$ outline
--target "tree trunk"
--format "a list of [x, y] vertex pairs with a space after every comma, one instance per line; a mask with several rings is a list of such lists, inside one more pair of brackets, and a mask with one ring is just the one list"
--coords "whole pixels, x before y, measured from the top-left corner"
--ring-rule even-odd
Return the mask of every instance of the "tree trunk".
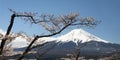
[[80, 55], [80, 49], [78, 49], [77, 55], [75, 59], [75, 60], [79, 60], [78, 59]]
[[8, 27], [7, 32], [5, 36], [2, 40], [0, 48], [0, 54], [2, 55], [5, 43], [6, 43], [7, 38], [10, 33], [13, 26], [15, 15], [14, 13], [11, 17], [10, 25]]
[[23, 57], [24, 59], [25, 54], [29, 52], [31, 47], [35, 41], [39, 38], [37, 35], [29, 45], [25, 51], [23, 53], [17, 60], [22, 60]]

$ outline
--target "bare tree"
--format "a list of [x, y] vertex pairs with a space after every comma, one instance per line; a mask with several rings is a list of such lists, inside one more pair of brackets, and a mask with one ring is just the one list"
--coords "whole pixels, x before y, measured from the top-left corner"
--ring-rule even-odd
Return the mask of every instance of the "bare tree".
[[75, 60], [79, 60], [80, 54], [82, 52], [80, 52], [82, 48], [86, 46], [87, 44], [87, 42], [86, 42], [83, 44], [81, 40], [79, 43], [78, 41], [78, 46], [76, 48], [77, 53], [76, 51], [76, 53]]
[[72, 50], [71, 52], [70, 50], [71, 54], [67, 54], [68, 57], [72, 60], [83, 60], [84, 58], [85, 57], [80, 57], [81, 49], [85, 47], [86, 45], [87, 47], [88, 42], [82, 43], [83, 42], [78, 40], [75, 48], [75, 51]]
[[13, 13], [11, 16], [11, 18], [10, 23], [8, 27], [7, 32], [5, 35], [5, 36], [2, 40], [0, 48], [0, 51], [1, 55], [4, 49], [4, 46], [7, 40], [8, 40], [8, 36], [10, 35], [11, 30], [14, 23], [14, 18], [17, 17], [26, 17], [22, 20], [26, 20], [24, 21], [29, 22], [32, 24], [38, 24], [45, 28], [45, 30], [49, 31], [50, 33], [51, 34], [43, 35], [36, 35], [29, 45], [23, 53], [17, 60], [21, 60], [25, 55], [26, 54], [30, 51], [31, 47], [34, 43], [34, 42], [40, 38], [44, 37], [48, 37], [53, 36], [60, 33], [68, 27], [71, 26], [85, 26], [92, 27], [98, 24], [98, 21], [96, 20], [92, 17], [88, 17], [82, 18], [84, 17], [79, 17], [79, 14], [77, 13], [71, 13], [67, 15], [62, 15], [57, 17], [53, 15], [40, 15], [40, 17], [38, 18], [36, 18], [36, 14], [34, 13], [29, 12], [17, 13], [14, 11], [10, 9], [11, 13], [12, 11]]

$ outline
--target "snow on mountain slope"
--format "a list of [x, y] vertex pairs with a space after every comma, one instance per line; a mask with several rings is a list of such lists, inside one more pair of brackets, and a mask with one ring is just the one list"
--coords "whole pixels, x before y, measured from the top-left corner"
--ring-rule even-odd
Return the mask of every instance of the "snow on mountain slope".
[[9, 45], [14, 48], [20, 48], [28, 46], [29, 42], [25, 39], [20, 36], [20, 37], [15, 38], [15, 40], [14, 40], [7, 45]]
[[57, 38], [57, 40], [59, 40], [63, 42], [67, 42], [72, 41], [76, 43], [81, 41], [82, 43], [90, 41], [95, 41], [102, 42], [109, 43], [109, 42], [97, 37], [97, 36], [91, 34], [87, 32], [82, 29], [75, 29], [70, 32]]
[[[28, 46], [28, 42], [29, 43], [26, 38], [23, 38], [23, 36], [26, 36], [24, 35], [22, 36], [20, 36], [16, 38], [11, 42], [7, 45], [10, 46], [14, 48], [20, 48]], [[0, 42], [1, 44], [1, 40], [4, 36], [6, 32], [4, 30], [0, 29]], [[15, 35], [13, 32], [12, 35]]]
[[42, 37], [44, 38], [39, 38], [37, 42], [42, 44], [43, 43], [47, 42], [56, 41], [57, 42], [56, 38], [52, 37]]

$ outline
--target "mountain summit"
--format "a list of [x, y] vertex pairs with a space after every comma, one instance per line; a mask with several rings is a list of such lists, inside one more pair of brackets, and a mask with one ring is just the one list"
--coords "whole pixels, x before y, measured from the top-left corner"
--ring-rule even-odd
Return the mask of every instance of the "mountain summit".
[[83, 43], [86, 42], [92, 41], [96, 41], [100, 42], [109, 43], [109, 42], [97, 37], [98, 36], [93, 35], [82, 29], [75, 29], [70, 32], [57, 38], [57, 40], [59, 40], [63, 42], [65, 42], [72, 41], [76, 43], [80, 41]]

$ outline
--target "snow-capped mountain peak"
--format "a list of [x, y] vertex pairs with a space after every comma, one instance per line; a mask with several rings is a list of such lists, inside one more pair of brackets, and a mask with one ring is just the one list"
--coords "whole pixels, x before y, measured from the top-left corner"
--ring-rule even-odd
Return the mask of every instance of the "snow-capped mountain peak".
[[102, 42], [109, 43], [109, 42], [95, 36], [89, 33], [82, 29], [75, 29], [70, 32], [57, 38], [59, 40], [63, 42], [67, 42], [72, 41], [76, 43], [76, 45], [78, 41], [79, 43], [81, 40], [82, 43], [90, 41], [95, 41]]

